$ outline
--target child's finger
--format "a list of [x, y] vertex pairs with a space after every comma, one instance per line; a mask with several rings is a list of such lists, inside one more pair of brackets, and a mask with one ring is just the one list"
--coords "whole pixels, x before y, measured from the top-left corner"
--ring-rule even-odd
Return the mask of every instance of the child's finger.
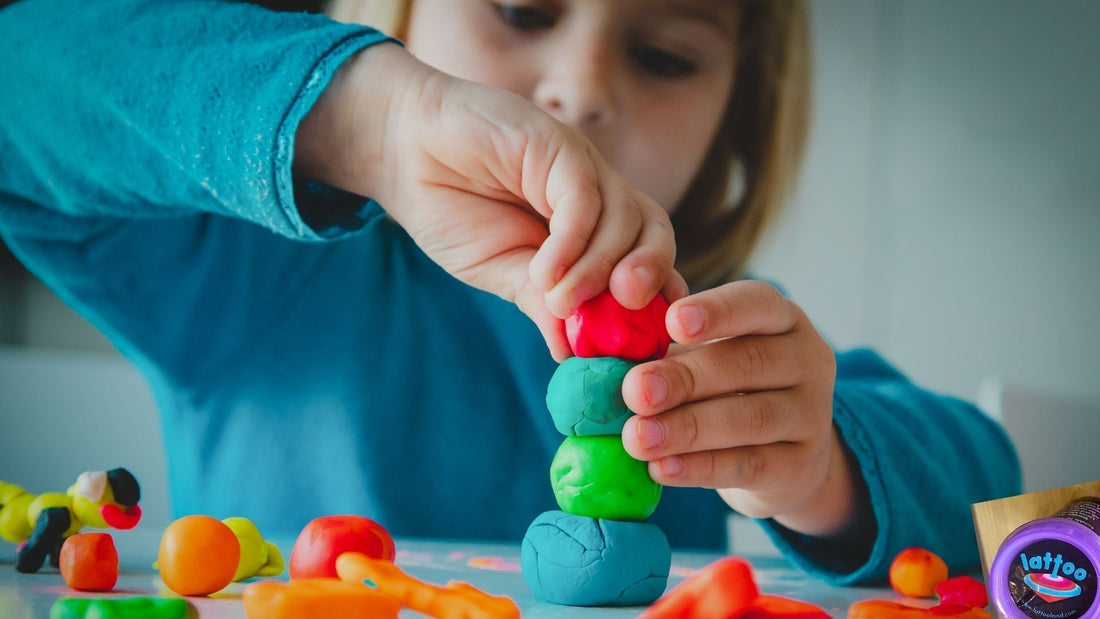
[[667, 215], [662, 208], [643, 195], [637, 194], [643, 216], [641, 231], [633, 249], [619, 261], [610, 274], [609, 287], [612, 294], [619, 303], [629, 309], [642, 309], [651, 301], [671, 275], [676, 253], [674, 234]]
[[654, 415], [685, 404], [721, 395], [788, 388], [798, 384], [805, 374], [806, 369], [798, 339], [787, 335], [772, 336], [747, 336], [717, 341], [677, 355], [672, 355], [634, 367], [627, 373], [622, 386], [623, 399], [628, 408], [638, 415]]
[[525, 153], [522, 190], [526, 199], [548, 218], [549, 236], [530, 264], [529, 277], [538, 289], [545, 292], [551, 290], [586, 251], [599, 223], [603, 201], [598, 156], [593, 148], [584, 141], [564, 139], [551, 155]]
[[573, 355], [572, 351], [569, 345], [564, 328], [564, 322], [553, 315], [545, 306], [541, 305], [534, 315], [528, 314], [537, 326], [545, 341], [554, 360], [560, 363]]
[[649, 473], [653, 480], [665, 486], [712, 488], [710, 489], [735, 488], [758, 492], [790, 487], [798, 478], [805, 461], [805, 454], [801, 445], [792, 443], [772, 443], [765, 445], [757, 445], [669, 456], [648, 462]]
[[568, 343], [563, 321], [552, 314], [544, 303], [544, 297], [542, 293], [534, 289], [533, 285], [528, 281], [525, 287], [520, 292], [515, 299], [518, 308], [535, 323], [547, 344], [552, 357], [559, 363], [572, 356], [572, 351]]
[[677, 270], [673, 269], [660, 292], [670, 304], [687, 296], [690, 291], [685, 279]]
[[558, 317], [565, 318], [582, 303], [607, 288], [612, 269], [635, 246], [642, 228], [643, 218], [632, 191], [628, 189], [622, 181], [614, 180], [603, 185], [603, 203], [600, 218], [593, 235], [583, 254], [569, 269], [565, 275], [546, 295], [547, 306]]
[[679, 343], [692, 343], [751, 334], [779, 334], [791, 331], [803, 316], [801, 309], [768, 283], [751, 280], [740, 280], [684, 298], [674, 304], [666, 315], [666, 325], [672, 338]]
[[467, 283], [486, 290], [490, 290], [502, 299], [512, 302], [535, 323], [543, 336], [554, 359], [560, 362], [572, 355], [565, 332], [563, 321], [553, 316], [545, 305], [543, 294], [535, 288], [529, 278], [528, 268], [535, 251], [533, 247], [520, 247], [507, 254], [496, 256], [491, 270], [469, 278]]
[[626, 450], [636, 460], [650, 461], [668, 456], [788, 441], [801, 440], [806, 432], [818, 432], [817, 428], [805, 423], [797, 402], [788, 391], [771, 391], [755, 394], [733, 395], [696, 402], [653, 416], [634, 415], [626, 423], [622, 431], [623, 443]]

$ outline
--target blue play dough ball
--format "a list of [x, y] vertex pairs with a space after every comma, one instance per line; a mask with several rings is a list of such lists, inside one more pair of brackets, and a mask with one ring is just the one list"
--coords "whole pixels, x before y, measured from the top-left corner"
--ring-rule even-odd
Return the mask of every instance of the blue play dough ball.
[[557, 430], [566, 436], [587, 436], [620, 434], [624, 424], [631, 414], [624, 402], [621, 389], [624, 377], [636, 363], [611, 357], [599, 357], [593, 358], [571, 357], [558, 366], [548, 385], [546, 403]]
[[650, 604], [662, 595], [666, 587], [671, 563], [671, 552], [666, 535], [652, 523], [599, 520], [558, 511], [541, 513], [530, 525], [522, 543], [521, 562], [523, 577], [537, 599], [557, 604], [575, 606], [626, 606]]

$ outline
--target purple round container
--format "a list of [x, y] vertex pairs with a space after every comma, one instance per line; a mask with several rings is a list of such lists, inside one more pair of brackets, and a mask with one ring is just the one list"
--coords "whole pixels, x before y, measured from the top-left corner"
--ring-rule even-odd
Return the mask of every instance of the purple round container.
[[1054, 516], [1025, 523], [1012, 532], [1000, 546], [990, 568], [988, 586], [995, 610], [1006, 619], [1100, 619], [1100, 596], [1098, 592], [1097, 570], [1100, 566], [1100, 497], [1083, 497], [1070, 502]]

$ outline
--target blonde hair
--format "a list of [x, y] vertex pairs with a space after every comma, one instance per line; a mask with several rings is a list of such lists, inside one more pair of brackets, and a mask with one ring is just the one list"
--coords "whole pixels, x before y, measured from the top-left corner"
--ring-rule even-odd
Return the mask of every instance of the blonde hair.
[[[803, 0], [740, 0], [737, 71], [734, 87], [721, 125], [702, 165], [671, 217], [677, 240], [677, 267], [695, 290], [742, 277], [752, 252], [785, 201], [797, 175], [808, 130], [811, 91], [811, 70], [807, 16]], [[340, 21], [368, 24], [401, 40], [407, 36], [412, 0], [330, 0], [326, 13]]]
[[407, 37], [408, 28], [412, 5], [412, 0], [330, 0], [325, 10], [326, 14], [336, 20], [347, 23], [355, 23], [368, 25], [393, 37], [404, 41]]

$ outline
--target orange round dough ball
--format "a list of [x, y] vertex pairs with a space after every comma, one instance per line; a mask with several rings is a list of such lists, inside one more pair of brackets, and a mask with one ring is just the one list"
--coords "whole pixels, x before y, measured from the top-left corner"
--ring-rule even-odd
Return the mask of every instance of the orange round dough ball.
[[103, 532], [76, 533], [64, 540], [59, 557], [59, 567], [65, 584], [74, 590], [100, 592], [112, 590], [117, 582], [119, 571], [119, 557], [111, 535]]
[[928, 550], [917, 547], [911, 547], [904, 550], [897, 555], [891, 565], [889, 573], [889, 578], [892, 588], [900, 594], [911, 597], [920, 598], [929, 598], [935, 596], [935, 586], [948, 578], [948, 569], [945, 563], [940, 557]]
[[192, 515], [180, 518], [167, 527], [162, 538], [158, 555], [158, 565], [162, 580], [173, 591], [184, 596], [204, 596], [218, 591], [230, 584], [236, 572], [240, 556], [240, 544], [228, 526], [213, 517], [201, 515]]

